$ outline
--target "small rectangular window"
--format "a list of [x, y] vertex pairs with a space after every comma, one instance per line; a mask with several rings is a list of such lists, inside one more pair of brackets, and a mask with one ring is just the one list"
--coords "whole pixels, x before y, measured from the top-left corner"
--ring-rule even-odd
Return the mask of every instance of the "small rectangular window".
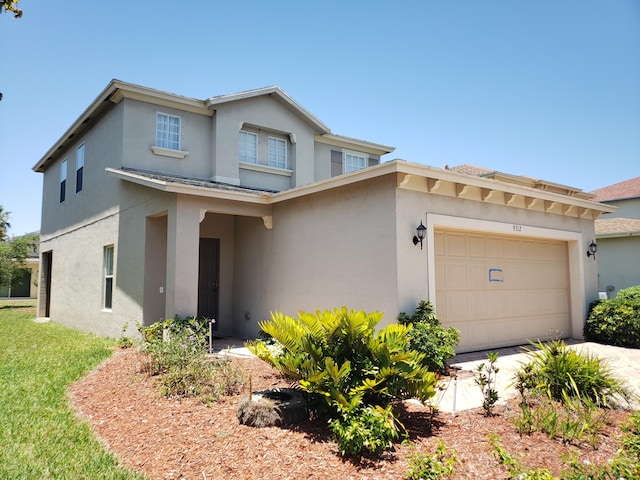
[[114, 278], [114, 245], [104, 246], [104, 268], [103, 266], [104, 274], [104, 309], [111, 310], [112, 308], [112, 301]]
[[61, 164], [60, 170], [60, 174], [59, 197], [59, 202], [61, 203], [65, 201], [66, 193], [66, 189], [67, 167], [67, 160], [65, 159]]
[[181, 149], [181, 117], [160, 113], [156, 113], [156, 146], [162, 148], [177, 150]]
[[84, 143], [77, 148], [76, 163], [76, 193], [80, 192], [83, 187], [83, 178], [84, 156]]
[[269, 137], [268, 152], [269, 162], [269, 166], [282, 169], [287, 169], [287, 141], [282, 139], [273, 137]]
[[347, 173], [359, 170], [365, 168], [367, 165], [367, 159], [365, 156], [354, 153], [344, 152], [343, 164], [344, 168], [344, 173]]
[[253, 163], [257, 163], [257, 135], [254, 133], [243, 131], [241, 129], [239, 139], [239, 158], [240, 162]]

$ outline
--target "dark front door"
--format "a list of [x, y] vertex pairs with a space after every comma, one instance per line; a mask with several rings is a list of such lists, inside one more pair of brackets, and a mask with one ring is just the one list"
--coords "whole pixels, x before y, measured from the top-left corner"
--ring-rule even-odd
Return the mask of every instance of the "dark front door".
[[217, 320], [218, 312], [219, 270], [219, 239], [207, 238], [200, 238], [199, 251], [199, 275], [198, 298], [198, 316]]

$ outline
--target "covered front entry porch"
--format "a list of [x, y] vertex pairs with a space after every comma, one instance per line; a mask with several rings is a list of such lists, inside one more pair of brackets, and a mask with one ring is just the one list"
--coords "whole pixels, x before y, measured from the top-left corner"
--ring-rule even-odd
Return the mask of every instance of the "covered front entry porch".
[[[242, 255], [242, 249], [238, 248], [236, 239], [240, 228], [246, 230], [248, 223], [252, 228], [264, 230], [270, 227], [270, 207], [184, 195], [177, 195], [173, 206], [167, 210], [147, 216], [145, 228], [143, 322], [146, 326], [165, 318], [201, 316], [216, 319], [215, 330], [222, 336], [237, 335], [242, 336], [242, 313], [234, 312], [233, 300], [236, 281], [236, 258]], [[245, 222], [237, 222], [238, 218], [244, 218]]]

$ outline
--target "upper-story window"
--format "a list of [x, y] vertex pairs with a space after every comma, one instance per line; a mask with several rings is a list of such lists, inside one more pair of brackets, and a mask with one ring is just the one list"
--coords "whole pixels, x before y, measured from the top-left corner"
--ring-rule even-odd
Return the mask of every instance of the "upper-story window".
[[61, 203], [65, 201], [66, 193], [66, 189], [67, 167], [67, 161], [66, 159], [62, 161], [60, 168], [60, 173], [59, 196], [59, 202]]
[[161, 113], [156, 113], [156, 146], [159, 147], [174, 150], [181, 150], [181, 118], [177, 116]]
[[80, 192], [83, 187], [83, 179], [84, 157], [84, 143], [77, 148], [76, 159], [76, 193]]
[[241, 130], [239, 138], [239, 161], [247, 163], [257, 163], [257, 135], [254, 133]]
[[359, 170], [365, 168], [367, 165], [367, 158], [364, 156], [356, 153], [344, 152], [343, 155], [343, 165], [344, 173], [347, 173]]
[[268, 150], [268, 156], [269, 166], [282, 169], [287, 169], [287, 144], [286, 140], [278, 138], [273, 137], [269, 137]]

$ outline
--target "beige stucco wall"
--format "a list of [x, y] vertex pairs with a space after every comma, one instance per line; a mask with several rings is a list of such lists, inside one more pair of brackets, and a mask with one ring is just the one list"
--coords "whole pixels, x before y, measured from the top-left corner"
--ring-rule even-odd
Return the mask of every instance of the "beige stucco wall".
[[236, 218], [236, 269], [234, 294], [234, 321], [237, 326], [235, 334], [247, 338], [255, 337], [258, 332], [257, 322], [268, 319], [271, 311], [280, 311], [293, 316], [300, 310], [331, 309], [345, 305], [350, 308], [385, 311], [385, 321], [395, 321], [397, 281], [395, 273], [396, 241], [394, 180], [388, 177], [375, 180], [366, 186], [353, 185], [278, 204], [273, 211], [273, 229], [266, 230], [260, 219]]
[[428, 229], [423, 264], [424, 268], [417, 271], [412, 257], [403, 255], [403, 251], [399, 249], [398, 272], [410, 272], [414, 280], [399, 291], [401, 308], [410, 308], [415, 302], [415, 296], [419, 291], [422, 298], [428, 298], [435, 302], [435, 269], [433, 253], [430, 247], [433, 241], [433, 226], [440, 226], [444, 228], [459, 228], [487, 233], [492, 232], [514, 236], [546, 238], [566, 241], [568, 246], [571, 289], [572, 323], [572, 336], [581, 338], [583, 322], [589, 302], [598, 297], [596, 263], [586, 257], [586, 248], [594, 237], [593, 221], [501, 205], [495, 205], [463, 199], [459, 199], [406, 190], [398, 190], [398, 217], [404, 219], [409, 211], [415, 216], [414, 224], [423, 219]]

